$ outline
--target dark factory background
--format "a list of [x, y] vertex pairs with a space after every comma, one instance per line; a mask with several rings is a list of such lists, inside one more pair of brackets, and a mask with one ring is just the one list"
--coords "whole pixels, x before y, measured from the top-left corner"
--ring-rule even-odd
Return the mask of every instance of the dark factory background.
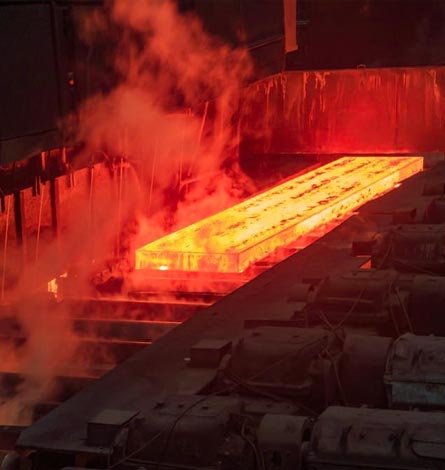
[[[445, 16], [445, 5], [439, 0], [410, 0], [406, 1], [384, 0], [312, 0], [298, 2], [298, 51], [288, 54], [284, 62], [283, 43], [283, 17], [281, 1], [257, 1], [225, 0], [220, 2], [196, 1], [180, 1], [180, 10], [195, 11], [202, 19], [207, 30], [230, 42], [244, 45], [251, 49], [257, 65], [255, 78], [281, 71], [285, 61], [287, 70], [335, 69], [365, 67], [388, 67], [440, 65], [445, 62], [445, 35], [442, 26]], [[114, 83], [112, 73], [102, 61], [106, 55], [106, 44], [91, 50], [84, 47], [77, 36], [75, 18], [87, 9], [101, 8], [101, 1], [73, 1], [35, 2], [3, 0], [0, 5], [0, 29], [2, 49], [2, 85], [0, 91], [3, 111], [0, 118], [0, 162], [2, 166], [30, 157], [42, 151], [62, 147], [68, 143], [59, 125], [62, 117], [74, 111], [81, 101], [98, 90], [105, 89]]]
[[[87, 47], [79, 34], [78, 25], [79, 18], [103, 7], [103, 1], [11, 1], [3, 0], [0, 4], [0, 42], [2, 46], [0, 101], [3, 111], [0, 116], [0, 174], [2, 208], [5, 212], [5, 195], [14, 194], [17, 238], [25, 237], [21, 211], [27, 204], [19, 190], [30, 188], [33, 194], [38, 192], [37, 181], [49, 181], [51, 200], [48, 209], [53, 231], [57, 231], [57, 190], [54, 185], [54, 179], [86, 164], [75, 157], [83, 144], [76, 134], [76, 119], [71, 119], [69, 128], [63, 118], [74, 116], [85, 99], [99, 92], [108, 92], [116, 83], [115, 72], [109, 63], [113, 45], [108, 39]], [[280, 0], [248, 1], [235, 0], [213, 1], [184, 1], [178, 3], [179, 11], [198, 13], [206, 30], [233, 44], [248, 48], [255, 64], [251, 82], [284, 70], [309, 70], [368, 69], [379, 67], [421, 67], [443, 64], [445, 37], [441, 25], [445, 15], [443, 2], [435, 0], [386, 1], [382, 0], [302, 0], [297, 3], [297, 23], [298, 51], [284, 54], [283, 8]], [[322, 145], [311, 137], [314, 131], [308, 122], [308, 142], [297, 142], [291, 150], [284, 145], [283, 131], [278, 132], [281, 144], [269, 146], [246, 136], [240, 149], [243, 166], [248, 172], [260, 159], [267, 168], [282, 164], [287, 153], [334, 154], [338, 152], [362, 153], [373, 147], [385, 153], [405, 150], [403, 145], [373, 142], [367, 146], [361, 130], [370, 124], [365, 121], [356, 133], [361, 144], [345, 148], [321, 134]], [[355, 105], [348, 102], [348, 95], [355, 103], [369, 100], [368, 91], [360, 89], [360, 82], [344, 85], [347, 81], [333, 76], [324, 98], [330, 103], [329, 110]], [[420, 86], [430, 89], [434, 85], [420, 72], [413, 90]], [[426, 98], [427, 104], [420, 103], [413, 109], [407, 110], [406, 120], [420, 108], [432, 106]], [[326, 128], [322, 112], [317, 112], [322, 122], [315, 118], [312, 127]], [[377, 114], [385, 112], [379, 103], [373, 111], [366, 111], [370, 120]], [[424, 150], [436, 151], [441, 145], [430, 139]], [[318, 85], [314, 82], [308, 96], [318, 93]], [[423, 130], [414, 132], [416, 144], [421, 140]], [[41, 154], [49, 150], [46, 163], [42, 163]], [[389, 72], [387, 85], [391, 90], [393, 78]], [[269, 153], [276, 155], [275, 160], [268, 158]]]
[[[445, 322], [443, 318], [445, 284], [445, 0], [0, 0], [0, 470], [240, 470], [445, 469]], [[167, 30], [156, 31], [158, 6]]]

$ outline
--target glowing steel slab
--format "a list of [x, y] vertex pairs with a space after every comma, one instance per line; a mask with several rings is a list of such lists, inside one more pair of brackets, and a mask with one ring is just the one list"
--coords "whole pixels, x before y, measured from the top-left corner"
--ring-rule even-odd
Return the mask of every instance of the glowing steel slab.
[[242, 272], [252, 263], [265, 257], [277, 248], [288, 244], [339, 217], [343, 217], [366, 202], [392, 189], [394, 185], [423, 169], [423, 157], [345, 157], [286, 182], [230, 208], [150, 243], [136, 250], [136, 269], [146, 268], [150, 269], [213, 272]]

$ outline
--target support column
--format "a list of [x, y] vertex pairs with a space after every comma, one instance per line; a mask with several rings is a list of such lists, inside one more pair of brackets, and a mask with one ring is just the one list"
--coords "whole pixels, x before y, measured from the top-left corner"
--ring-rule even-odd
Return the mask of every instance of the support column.
[[51, 219], [52, 231], [55, 238], [58, 238], [59, 234], [60, 221], [59, 212], [59, 202], [58, 181], [54, 178], [49, 181], [50, 200], [51, 210]]
[[17, 243], [21, 251], [23, 264], [26, 262], [27, 251], [26, 248], [26, 228], [24, 216], [25, 216], [25, 210], [24, 205], [23, 194], [20, 190], [13, 193], [13, 197], [14, 217]]

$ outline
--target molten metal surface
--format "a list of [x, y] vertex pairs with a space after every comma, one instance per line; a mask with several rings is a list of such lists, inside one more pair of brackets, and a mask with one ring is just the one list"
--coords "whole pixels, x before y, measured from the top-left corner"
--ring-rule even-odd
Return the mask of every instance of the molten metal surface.
[[392, 189], [398, 183], [423, 169], [423, 157], [345, 157], [286, 182], [230, 208], [150, 243], [136, 250], [136, 268], [167, 270], [218, 272], [243, 272], [251, 263], [263, 258], [281, 246], [287, 245], [335, 219], [343, 217], [366, 202]]

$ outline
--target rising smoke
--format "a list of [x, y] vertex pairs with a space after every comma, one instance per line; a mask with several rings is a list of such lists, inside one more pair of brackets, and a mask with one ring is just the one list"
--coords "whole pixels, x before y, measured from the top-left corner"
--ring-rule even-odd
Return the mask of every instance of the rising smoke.
[[75, 115], [65, 121], [71, 132], [75, 122], [77, 139], [86, 145], [79, 160], [88, 161], [98, 152], [105, 155], [108, 170], [114, 177], [107, 183], [97, 185], [97, 171], [92, 172], [91, 189], [63, 199], [63, 229], [57, 241], [40, 248], [39, 259], [26, 267], [14, 295], [17, 304], [13, 315], [27, 339], [25, 343], [1, 350], [4, 367], [21, 372], [25, 378], [17, 387], [13, 400], [0, 383], [0, 422], [27, 424], [35, 404], [53, 399], [55, 391], [55, 376], [66, 374], [78, 361], [78, 344], [71, 320], [72, 312], [47, 297], [37, 301], [35, 293], [56, 274], [68, 269], [70, 277], [78, 279], [79, 295], [90, 294], [88, 282], [94, 269], [99, 269], [111, 255], [116, 256], [116, 241], [125, 249], [117, 252], [118, 257], [129, 253], [134, 247], [177, 227], [185, 225], [237, 202], [253, 190], [253, 185], [239, 169], [237, 158], [237, 108], [240, 89], [252, 74], [252, 64], [245, 50], [234, 48], [207, 34], [199, 20], [191, 14], [181, 15], [172, 0], [115, 0], [107, 3], [103, 11], [78, 18], [79, 29], [86, 47], [92, 49], [108, 44], [103, 60], [109, 68], [113, 84], [107, 91], [98, 93], [86, 100]]
[[[122, 152], [128, 159], [139, 162], [143, 169], [141, 212], [150, 215], [150, 225], [153, 225], [153, 215], [162, 212], [165, 230], [187, 222], [222, 208], [240, 196], [239, 187], [249, 188], [237, 165], [236, 114], [240, 89], [252, 73], [251, 62], [245, 50], [235, 49], [207, 34], [199, 20], [190, 14], [180, 15], [173, 1], [159, 0], [118, 0], [108, 4], [107, 16], [92, 17], [83, 25], [84, 39], [93, 45], [111, 33], [116, 46], [110, 59], [113, 72], [117, 78], [117, 84], [110, 93], [97, 95], [87, 101], [81, 111], [80, 138], [94, 148], [107, 148]], [[186, 209], [193, 200], [193, 211]]]

